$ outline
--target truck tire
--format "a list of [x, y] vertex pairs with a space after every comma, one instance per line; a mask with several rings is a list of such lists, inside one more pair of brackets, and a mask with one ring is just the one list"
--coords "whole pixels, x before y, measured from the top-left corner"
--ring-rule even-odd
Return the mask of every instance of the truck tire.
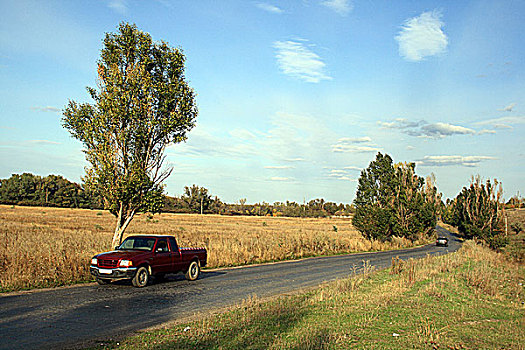
[[98, 278], [96, 278], [97, 283], [100, 285], [105, 285], [110, 283], [110, 280]]
[[135, 275], [132, 280], [132, 283], [134, 287], [136, 287], [140, 288], [144, 287], [148, 284], [150, 277], [149, 272], [147, 267], [143, 266], [139, 267]]
[[197, 260], [193, 260], [190, 264], [187, 271], [186, 270], [185, 276], [187, 280], [192, 281], [197, 280], [199, 276], [200, 272], [200, 263], [198, 259]]

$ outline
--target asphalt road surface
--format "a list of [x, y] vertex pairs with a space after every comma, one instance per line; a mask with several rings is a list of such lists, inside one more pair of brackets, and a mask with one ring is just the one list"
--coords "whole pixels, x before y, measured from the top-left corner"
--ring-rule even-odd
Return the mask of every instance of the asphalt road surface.
[[449, 237], [449, 247], [430, 245], [412, 249], [372, 253], [364, 253], [329, 257], [311, 258], [303, 260], [238, 268], [204, 271], [198, 281], [187, 282], [181, 274], [170, 276], [164, 281], [140, 289], [134, 288], [128, 282], [101, 286], [93, 284], [47, 290], [6, 294], [0, 295], [0, 349], [42, 349], [75, 348], [94, 345], [107, 339], [122, 337], [135, 331], [171, 322], [200, 313], [235, 305], [254, 295], [260, 298], [289, 293], [299, 290], [314, 287], [322, 283], [351, 275], [354, 269], [361, 269], [365, 260], [377, 269], [389, 267], [393, 256], [403, 259], [424, 257], [430, 254], [445, 254], [459, 249], [460, 242], [445, 229], [437, 227], [439, 235]]

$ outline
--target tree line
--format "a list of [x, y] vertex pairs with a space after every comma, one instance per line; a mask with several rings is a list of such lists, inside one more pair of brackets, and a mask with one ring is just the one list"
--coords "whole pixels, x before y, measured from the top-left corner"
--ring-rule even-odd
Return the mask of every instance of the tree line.
[[[302, 204], [288, 201], [284, 202], [247, 204], [245, 199], [241, 199], [236, 203], [226, 203], [216, 196], [213, 196], [207, 188], [198, 186], [194, 185], [185, 187], [181, 196], [163, 196], [162, 204], [156, 212], [217, 214], [222, 215], [275, 216], [300, 217], [327, 217], [336, 215], [345, 216], [351, 215], [353, 208], [348, 204], [330, 202], [323, 199], [314, 199]], [[70, 181], [60, 175], [50, 175], [43, 177], [29, 173], [13, 174], [9, 179], [0, 179], [0, 204], [75, 208], [100, 209], [105, 209], [105, 202], [102, 196], [88, 190], [87, 187]]]

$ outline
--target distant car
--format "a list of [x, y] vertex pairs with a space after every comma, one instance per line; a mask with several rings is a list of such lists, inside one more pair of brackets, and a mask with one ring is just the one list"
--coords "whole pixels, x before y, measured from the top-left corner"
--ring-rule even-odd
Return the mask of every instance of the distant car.
[[436, 246], [443, 246], [447, 247], [448, 245], [448, 238], [446, 237], [438, 237], [438, 239], [436, 241]]

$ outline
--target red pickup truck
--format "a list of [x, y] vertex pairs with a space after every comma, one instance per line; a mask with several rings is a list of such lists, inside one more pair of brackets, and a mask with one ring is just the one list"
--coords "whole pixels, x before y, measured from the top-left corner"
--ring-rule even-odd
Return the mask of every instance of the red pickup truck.
[[114, 280], [131, 279], [133, 286], [138, 287], [145, 287], [153, 276], [160, 278], [169, 273], [183, 272], [188, 280], [193, 281], [199, 277], [201, 267], [207, 266], [207, 252], [205, 248], [180, 248], [173, 236], [164, 236], [138, 235], [128, 237], [113, 251], [98, 254], [91, 259], [90, 271], [99, 284], [106, 284]]

